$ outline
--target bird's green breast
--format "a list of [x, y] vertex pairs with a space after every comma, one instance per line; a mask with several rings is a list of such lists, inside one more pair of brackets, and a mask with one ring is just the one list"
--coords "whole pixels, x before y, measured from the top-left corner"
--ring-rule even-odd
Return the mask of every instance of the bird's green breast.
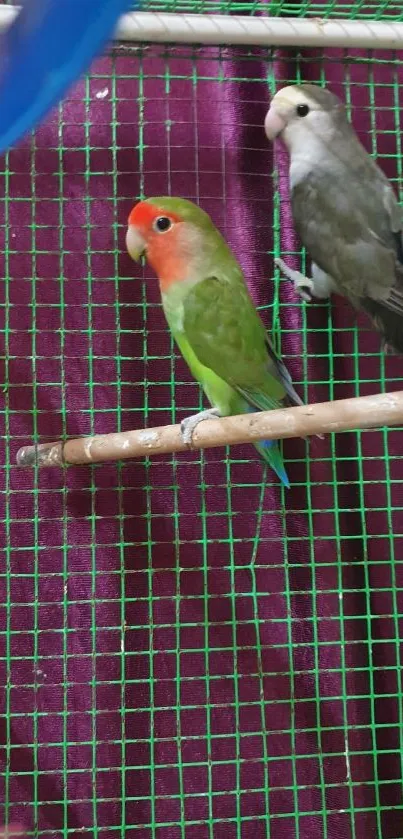
[[211, 405], [217, 408], [223, 416], [237, 413], [242, 411], [243, 401], [235, 390], [209, 368], [201, 363], [192, 349], [183, 330], [184, 310], [184, 302], [190, 285], [186, 283], [178, 283], [171, 286], [168, 294], [162, 294], [162, 302], [165, 315], [172, 335], [178, 347], [194, 378], [198, 381]]
[[217, 408], [222, 416], [230, 415], [242, 411], [243, 400], [233, 388], [217, 375], [209, 368], [200, 363], [192, 349], [184, 333], [173, 332], [171, 332], [192, 374], [202, 387], [205, 394], [212, 406]]

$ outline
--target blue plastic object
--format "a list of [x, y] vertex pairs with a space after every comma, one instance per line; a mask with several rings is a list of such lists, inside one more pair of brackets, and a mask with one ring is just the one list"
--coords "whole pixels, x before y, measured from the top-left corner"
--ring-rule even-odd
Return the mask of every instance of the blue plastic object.
[[86, 70], [92, 59], [102, 48], [112, 34], [120, 15], [134, 4], [128, 0], [25, 0], [16, 19], [2, 36], [0, 43], [0, 154], [20, 140], [26, 133], [37, 125], [52, 107], [56, 105], [71, 84]]

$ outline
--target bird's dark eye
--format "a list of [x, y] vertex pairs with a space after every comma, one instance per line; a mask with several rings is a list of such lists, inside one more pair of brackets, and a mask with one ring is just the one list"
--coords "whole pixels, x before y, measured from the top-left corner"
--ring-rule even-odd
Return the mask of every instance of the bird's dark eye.
[[162, 217], [157, 218], [154, 223], [154, 226], [157, 231], [162, 233], [167, 231], [171, 228], [172, 224], [171, 220], [167, 217], [162, 216]]
[[309, 112], [309, 106], [306, 104], [302, 103], [298, 105], [297, 106], [296, 110], [299, 117], [305, 117]]

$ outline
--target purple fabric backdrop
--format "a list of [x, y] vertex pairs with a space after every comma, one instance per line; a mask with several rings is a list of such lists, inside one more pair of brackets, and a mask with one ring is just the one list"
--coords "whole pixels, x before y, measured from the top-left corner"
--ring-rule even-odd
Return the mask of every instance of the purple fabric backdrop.
[[[2, 368], [1, 419], [5, 469], [1, 472], [1, 707], [2, 749], [1, 801], [9, 803], [9, 816], [48, 836], [121, 836], [154, 839], [378, 837], [397, 839], [403, 835], [402, 807], [399, 615], [403, 613], [401, 433], [372, 433], [312, 443], [307, 468], [305, 443], [292, 440], [284, 446], [292, 488], [284, 497], [271, 473], [261, 499], [261, 468], [252, 448], [233, 449], [229, 460], [221, 450], [178, 458], [34, 474], [14, 468], [16, 449], [37, 434], [39, 440], [142, 426], [146, 407], [148, 425], [178, 420], [199, 405], [199, 393], [180, 358], [172, 356], [154, 277], [147, 270], [145, 286], [123, 249], [127, 213], [140, 194], [172, 193], [201, 201], [235, 249], [265, 320], [283, 325], [282, 350], [302, 394], [314, 399], [339, 397], [399, 387], [400, 359], [379, 360], [379, 339], [360, 317], [357, 361], [355, 315], [344, 302], [313, 305], [305, 312], [286, 283], [274, 285], [271, 249], [278, 235], [284, 253], [298, 251], [287, 202], [287, 159], [278, 149], [282, 228], [273, 230], [273, 158], [262, 129], [271, 84], [322, 77], [340, 94], [344, 77], [353, 83], [354, 120], [368, 147], [375, 136], [380, 163], [395, 178], [400, 137], [393, 110], [393, 81], [402, 81], [402, 67], [387, 54], [352, 64], [345, 53], [333, 51], [324, 62], [317, 51], [296, 62], [291, 54], [245, 51], [151, 49], [97, 62], [87, 87], [83, 81], [35, 137], [10, 153], [8, 175], [2, 162], [2, 272], [9, 281], [1, 285]], [[375, 109], [369, 95], [369, 81], [374, 82]], [[388, 535], [395, 533], [395, 564]]]

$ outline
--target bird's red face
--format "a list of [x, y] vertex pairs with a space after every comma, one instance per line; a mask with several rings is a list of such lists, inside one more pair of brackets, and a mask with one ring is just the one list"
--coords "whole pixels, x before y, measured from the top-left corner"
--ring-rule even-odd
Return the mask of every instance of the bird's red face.
[[186, 275], [186, 255], [183, 248], [181, 238], [181, 228], [183, 221], [180, 217], [171, 211], [167, 211], [153, 204], [140, 201], [132, 210], [128, 219], [128, 227], [126, 235], [126, 245], [129, 255], [137, 262], [143, 253], [158, 276], [162, 290], [168, 288], [171, 283], [179, 281]]

